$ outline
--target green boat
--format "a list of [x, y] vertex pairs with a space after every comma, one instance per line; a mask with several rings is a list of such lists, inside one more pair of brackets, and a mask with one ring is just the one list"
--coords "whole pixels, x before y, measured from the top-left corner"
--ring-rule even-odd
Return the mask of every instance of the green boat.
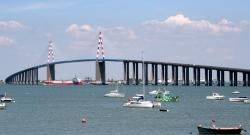
[[160, 92], [156, 95], [154, 100], [158, 102], [175, 102], [179, 101], [179, 96], [172, 96], [168, 93], [170, 92], [165, 92], [167, 91], [163, 92]]

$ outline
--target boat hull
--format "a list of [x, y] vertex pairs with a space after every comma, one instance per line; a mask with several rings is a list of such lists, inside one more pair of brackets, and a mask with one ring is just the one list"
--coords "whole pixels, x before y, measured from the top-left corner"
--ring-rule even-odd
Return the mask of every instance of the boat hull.
[[240, 128], [234, 127], [236, 128], [207, 128], [198, 126], [199, 135], [200, 134], [240, 134], [242, 129]]
[[153, 106], [154, 106], [152, 102], [148, 101], [137, 101], [133, 102], [135, 101], [131, 101], [123, 104], [124, 107], [137, 108], [153, 108]]

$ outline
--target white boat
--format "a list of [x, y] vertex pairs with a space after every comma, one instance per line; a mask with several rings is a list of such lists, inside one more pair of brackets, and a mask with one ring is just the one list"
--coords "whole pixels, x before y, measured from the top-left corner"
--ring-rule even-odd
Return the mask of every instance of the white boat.
[[[143, 94], [138, 94], [132, 99], [129, 98], [127, 103], [124, 103], [123, 105], [124, 107], [137, 108], [152, 108], [154, 107], [154, 103], [151, 101], [146, 101], [145, 98], [145, 87], [144, 78], [142, 79], [143, 81]], [[143, 68], [144, 70], [144, 61], [142, 62]], [[157, 104], [159, 106], [160, 106], [158, 102]]]
[[236, 98], [229, 98], [229, 101], [234, 102], [244, 102], [244, 100], [248, 100], [248, 98], [246, 97], [238, 97]]
[[5, 107], [5, 103], [0, 103], [0, 109], [4, 109]]
[[5, 91], [5, 95], [0, 98], [0, 101], [3, 102], [14, 102], [14, 98], [10, 97], [8, 97], [7, 98], [6, 93]]
[[249, 104], [250, 104], [250, 100], [248, 99], [249, 100], [244, 100], [244, 103]]
[[111, 91], [109, 91], [111, 92], [104, 95], [106, 97], [125, 97], [125, 94], [124, 93], [120, 93], [118, 89], [118, 83], [117, 86], [115, 90]]
[[239, 94], [241, 92], [237, 91], [233, 91], [232, 94]]
[[159, 88], [158, 90], [154, 90], [149, 92], [149, 94], [153, 95], [157, 95], [160, 91], [161, 92]]
[[206, 96], [206, 99], [213, 100], [223, 100], [224, 99], [224, 95], [219, 95], [219, 93], [212, 93], [212, 95], [210, 96]]

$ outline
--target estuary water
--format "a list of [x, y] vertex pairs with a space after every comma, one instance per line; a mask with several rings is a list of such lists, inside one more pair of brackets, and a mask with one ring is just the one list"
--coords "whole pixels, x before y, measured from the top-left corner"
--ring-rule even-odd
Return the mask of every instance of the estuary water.
[[[210, 126], [212, 119], [216, 121], [216, 126], [236, 126], [240, 124], [250, 132], [250, 104], [229, 102], [227, 98], [231, 97], [246, 96], [250, 97], [250, 87], [230, 87], [180, 86], [166, 86], [165, 89], [171, 91], [172, 96], [180, 96], [180, 101], [175, 103], [165, 103], [161, 105], [168, 108], [171, 112], [160, 112], [159, 109], [153, 108], [140, 109], [136, 108], [126, 108], [121, 105], [126, 102], [128, 98], [142, 92], [142, 86], [128, 85], [119, 86], [119, 90], [126, 93], [126, 98], [109, 98], [102, 96], [106, 93], [115, 89], [116, 85], [107, 85], [103, 86], [91, 85], [65, 86], [47, 86], [39, 85], [35, 86], [23, 85], [0, 85], [0, 94], [7, 93], [7, 95], [14, 97], [16, 102], [7, 104], [5, 109], [0, 111], [0, 135], [183, 135], [198, 134], [197, 127], [200, 124]], [[217, 92], [226, 96], [224, 100], [218, 101], [207, 100], [205, 97], [213, 92]], [[153, 100], [153, 96], [147, 93], [159, 87], [163, 88], [163, 86], [146, 86], [146, 100]], [[81, 123], [83, 116], [88, 121], [85, 124]], [[231, 93], [236, 90], [240, 91], [239, 95]]]

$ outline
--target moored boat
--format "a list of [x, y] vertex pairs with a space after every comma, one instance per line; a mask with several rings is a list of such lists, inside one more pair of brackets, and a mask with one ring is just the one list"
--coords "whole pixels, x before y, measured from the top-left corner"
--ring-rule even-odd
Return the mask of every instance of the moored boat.
[[210, 96], [206, 96], [206, 99], [213, 100], [220, 100], [224, 99], [224, 95], [220, 95], [219, 93], [212, 93], [212, 95]]
[[118, 85], [117, 83], [116, 89], [112, 91], [109, 91], [111, 92], [104, 95], [106, 97], [125, 97], [125, 94], [124, 93], [120, 93], [118, 89]]
[[10, 97], [9, 98], [6, 94], [6, 91], [5, 93], [0, 99], [1, 102], [14, 102], [14, 98]]
[[241, 92], [237, 91], [233, 91], [232, 94], [239, 94]]
[[179, 101], [179, 96], [171, 96], [169, 92], [170, 91], [164, 91], [166, 92], [161, 92], [156, 95], [154, 101], [161, 102], [175, 102]]
[[246, 97], [238, 97], [236, 98], [229, 98], [229, 101], [234, 102], [244, 102], [244, 100], [248, 100], [248, 98]]
[[5, 107], [5, 103], [0, 103], [0, 109], [4, 109]]
[[232, 134], [237, 135], [235, 134], [240, 134], [242, 130], [241, 126], [237, 127], [214, 127], [216, 126], [208, 127], [204, 127], [201, 125], [200, 125], [196, 128], [198, 128], [199, 134], [210, 134], [208, 135], [215, 134]]
[[249, 104], [250, 104], [250, 100], [248, 99], [249, 100], [244, 100], [244, 103]]

